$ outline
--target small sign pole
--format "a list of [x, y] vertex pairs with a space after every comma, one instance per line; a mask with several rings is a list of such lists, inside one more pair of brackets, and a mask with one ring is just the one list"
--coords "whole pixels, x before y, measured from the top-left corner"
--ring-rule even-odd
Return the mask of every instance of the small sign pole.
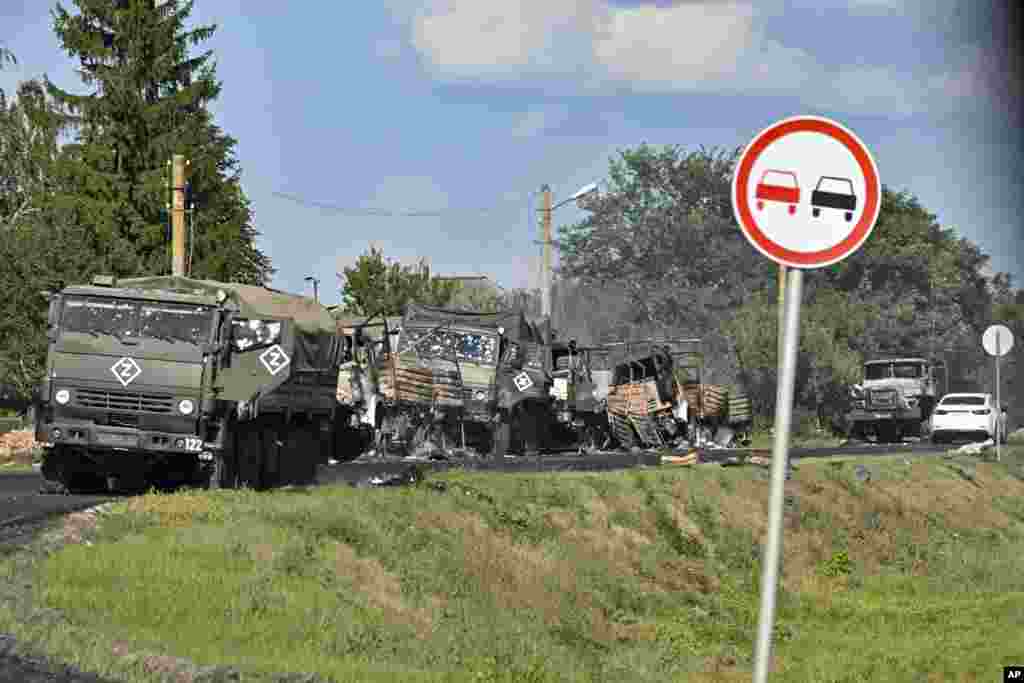
[[997, 462], [1001, 461], [1001, 449], [1000, 445], [1001, 439], [1001, 409], [1000, 386], [1000, 357], [1001, 353], [1000, 342], [1000, 336], [997, 332], [995, 336], [995, 381], [996, 387], [995, 396], [996, 404], [995, 408], [996, 412], [996, 427], [995, 434]]
[[791, 268], [788, 273], [784, 318], [783, 355], [781, 359], [781, 371], [778, 383], [772, 461], [768, 537], [762, 570], [760, 615], [756, 648], [755, 683], [764, 683], [767, 679], [771, 650], [771, 644], [782, 542], [782, 522], [785, 476], [788, 463], [788, 445], [792, 413], [797, 353], [799, 342], [799, 319], [803, 269]]

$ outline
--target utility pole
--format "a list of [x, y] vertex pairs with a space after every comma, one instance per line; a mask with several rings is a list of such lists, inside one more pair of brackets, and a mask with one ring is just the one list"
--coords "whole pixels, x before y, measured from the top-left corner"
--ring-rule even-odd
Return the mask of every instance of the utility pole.
[[172, 222], [172, 274], [177, 277], [183, 277], [185, 273], [185, 172], [186, 162], [183, 155], [177, 154], [173, 156], [172, 169], [172, 189], [173, 193]]
[[543, 198], [542, 221], [542, 232], [543, 256], [541, 274], [542, 316], [550, 320], [551, 313], [551, 247], [552, 195], [550, 185], [544, 184], [541, 188]]
[[311, 276], [307, 276], [304, 280], [308, 282], [312, 282], [314, 291], [314, 299], [317, 303], [319, 302], [318, 295], [318, 282], [319, 282], [318, 278]]

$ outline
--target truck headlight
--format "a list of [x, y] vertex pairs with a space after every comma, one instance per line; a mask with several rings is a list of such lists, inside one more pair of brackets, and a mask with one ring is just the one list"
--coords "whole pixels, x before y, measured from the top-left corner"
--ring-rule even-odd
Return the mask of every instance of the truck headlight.
[[189, 399], [184, 399], [178, 402], [178, 408], [179, 412], [183, 415], [187, 415], [191, 414], [195, 410], [195, 406], [193, 401]]
[[66, 405], [70, 400], [70, 394], [69, 390], [65, 389], [59, 389], [55, 394], [54, 398], [57, 403], [61, 405]]
[[483, 391], [476, 391], [475, 395], [474, 396], [476, 400], [481, 401], [485, 399], [486, 395]]

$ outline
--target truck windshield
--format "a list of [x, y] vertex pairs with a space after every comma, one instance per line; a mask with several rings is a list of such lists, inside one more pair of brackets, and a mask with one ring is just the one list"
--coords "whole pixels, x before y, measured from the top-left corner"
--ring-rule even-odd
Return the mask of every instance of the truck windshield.
[[98, 335], [102, 334], [115, 336], [120, 339], [137, 338], [137, 305], [133, 302], [99, 298], [74, 298], [70, 297], [65, 300], [62, 324], [63, 331]]
[[408, 348], [415, 347], [418, 356], [491, 364], [496, 363], [498, 348], [497, 337], [478, 333], [443, 330], [408, 329]]
[[890, 364], [883, 363], [881, 364], [870, 364], [865, 366], [865, 380], [879, 380], [891, 378], [890, 369]]
[[201, 306], [177, 304], [159, 304], [141, 303], [140, 310], [141, 336], [145, 338], [155, 338], [169, 341], [199, 344], [209, 339], [211, 330], [212, 316], [209, 309]]
[[894, 369], [894, 377], [899, 378], [914, 379], [922, 377], [922, 368], [920, 364], [916, 363], [895, 363], [893, 367]]
[[193, 344], [198, 344], [208, 339], [211, 332], [213, 316], [210, 308], [186, 304], [141, 302], [93, 297], [68, 297], [65, 302], [61, 326], [64, 332], [81, 333], [95, 335], [111, 335], [121, 340], [142, 338]]

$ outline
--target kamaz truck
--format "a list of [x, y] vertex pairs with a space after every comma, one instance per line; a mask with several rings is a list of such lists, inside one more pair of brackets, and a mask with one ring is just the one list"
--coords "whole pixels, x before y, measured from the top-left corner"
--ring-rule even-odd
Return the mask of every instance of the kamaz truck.
[[36, 439], [45, 444], [42, 473], [50, 491], [101, 487], [134, 490], [159, 482], [218, 487], [246, 486], [256, 488], [312, 482], [324, 441], [333, 443], [333, 418], [341, 345], [331, 314], [314, 300], [262, 287], [167, 276], [128, 279], [96, 278], [91, 286], [71, 286], [49, 296], [47, 372], [36, 398]]
[[879, 442], [897, 442], [906, 436], [920, 436], [929, 423], [935, 403], [942, 394], [937, 388], [939, 376], [945, 376], [945, 365], [940, 362], [930, 362], [921, 356], [870, 360], [863, 365], [863, 382], [851, 388], [851, 409], [846, 416], [850, 437], [860, 439], [873, 437]]
[[492, 313], [477, 313], [409, 303], [398, 331], [388, 326], [373, 363], [374, 379], [382, 399], [376, 419], [382, 452], [397, 447], [409, 454], [432, 445], [444, 450], [455, 446], [490, 452], [495, 457], [503, 457], [510, 449], [533, 453], [539, 449], [546, 418], [550, 416], [550, 382], [544, 365], [544, 347], [520, 310], [513, 309]]

